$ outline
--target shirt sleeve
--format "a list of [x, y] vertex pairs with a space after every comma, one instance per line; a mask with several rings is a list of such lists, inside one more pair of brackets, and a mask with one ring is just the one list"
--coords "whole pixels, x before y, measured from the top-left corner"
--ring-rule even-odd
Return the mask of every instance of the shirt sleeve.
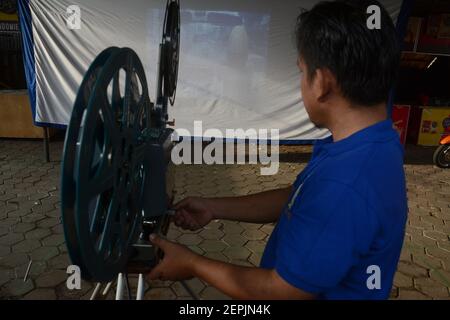
[[330, 180], [321, 180], [305, 185], [301, 190], [285, 220], [285, 226], [279, 236], [280, 240], [277, 247], [277, 261], [275, 267], [276, 271], [285, 281], [302, 290], [314, 294], [319, 294], [338, 285], [357, 261], [359, 253], [363, 247], [368, 248], [372, 234], [365, 201], [362, 196], [351, 187], [341, 183]]

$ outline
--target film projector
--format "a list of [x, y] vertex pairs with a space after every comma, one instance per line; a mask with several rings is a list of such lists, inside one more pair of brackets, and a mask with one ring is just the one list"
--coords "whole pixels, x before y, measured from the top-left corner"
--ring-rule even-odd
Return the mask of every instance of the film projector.
[[167, 127], [175, 124], [168, 121], [168, 104], [174, 104], [177, 85], [180, 38], [180, 0], [167, 0], [162, 39], [159, 50], [159, 62], [155, 103], [151, 102], [143, 65], [134, 51], [128, 48], [110, 47], [99, 54], [89, 68], [79, 88], [66, 134], [62, 168], [62, 219], [66, 243], [72, 263], [80, 268], [82, 278], [97, 283], [93, 296], [97, 295], [102, 283], [108, 283], [108, 287], [117, 278], [116, 299], [121, 299], [123, 288], [129, 283], [123, 279], [129, 273], [139, 274], [137, 299], [142, 299], [144, 282], [143, 273], [147, 273], [161, 259], [161, 254], [149, 241], [149, 235], [153, 233], [166, 234], [170, 221], [170, 206], [173, 199], [170, 154], [173, 144], [171, 137], [173, 130]]

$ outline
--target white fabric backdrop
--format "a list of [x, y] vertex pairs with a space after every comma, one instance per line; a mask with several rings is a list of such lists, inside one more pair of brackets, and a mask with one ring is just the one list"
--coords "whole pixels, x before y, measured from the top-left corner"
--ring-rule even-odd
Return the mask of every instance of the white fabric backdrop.
[[[318, 0], [286, 0], [282, 1], [264, 0], [181, 0], [181, 51], [178, 87], [175, 107], [170, 108], [170, 117], [176, 119], [177, 128], [185, 128], [193, 132], [193, 120], [203, 120], [203, 129], [216, 128], [224, 132], [228, 128], [279, 129], [282, 140], [317, 139], [325, 137], [328, 132], [316, 129], [309, 121], [300, 96], [298, 72], [296, 66], [296, 53], [293, 35], [296, 17], [302, 8], [311, 8]], [[150, 96], [154, 101], [157, 60], [157, 51], [160, 40], [166, 0], [73, 0], [30, 0], [36, 67], [36, 122], [66, 125], [69, 121], [74, 100], [84, 74], [96, 55], [108, 46], [129, 47], [135, 50], [143, 62], [150, 88]], [[69, 30], [66, 24], [66, 8], [73, 4], [81, 6], [81, 30]], [[401, 0], [383, 0], [384, 4], [395, 21], [400, 11]]]

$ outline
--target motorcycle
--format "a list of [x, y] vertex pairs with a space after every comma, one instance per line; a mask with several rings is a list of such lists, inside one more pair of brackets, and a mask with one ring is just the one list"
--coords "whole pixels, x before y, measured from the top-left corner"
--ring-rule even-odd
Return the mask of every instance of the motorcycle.
[[433, 157], [433, 161], [435, 165], [441, 168], [450, 168], [450, 135], [447, 135], [442, 137], [440, 141], [440, 145], [435, 151]]

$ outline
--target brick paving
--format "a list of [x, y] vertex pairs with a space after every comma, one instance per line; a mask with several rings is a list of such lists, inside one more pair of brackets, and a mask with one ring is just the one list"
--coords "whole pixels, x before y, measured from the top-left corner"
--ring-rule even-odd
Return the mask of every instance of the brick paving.
[[[93, 284], [83, 281], [81, 290], [69, 291], [65, 285], [66, 275], [65, 270], [70, 263], [66, 250], [60, 220], [60, 206], [59, 191], [62, 142], [57, 140], [51, 144], [51, 163], [46, 163], [43, 159], [42, 142], [25, 140], [0, 140], [0, 299], [88, 299], [93, 289]], [[391, 299], [450, 299], [450, 171], [437, 168], [431, 164], [433, 149], [408, 146], [405, 166], [407, 177], [408, 194], [410, 211], [403, 250], [391, 295]], [[274, 176], [260, 176], [258, 165], [184, 165], [176, 168], [176, 184], [177, 200], [187, 196], [228, 196], [249, 194], [288, 185], [305, 165], [312, 149], [308, 146], [298, 147], [281, 147], [281, 161], [279, 173]], [[218, 260], [249, 266], [257, 266], [266, 242], [273, 228], [271, 224], [254, 224], [223, 221], [214, 221], [203, 229], [194, 232], [182, 230], [172, 226], [169, 231], [169, 238], [186, 245], [196, 252]], [[180, 283], [152, 281], [146, 284], [145, 299], [190, 299], [189, 295]], [[187, 282], [191, 289], [203, 299], [229, 299], [224, 295], [196, 278]], [[32, 262], [27, 282], [22, 281], [31, 258]], [[130, 276], [130, 286], [135, 289], [136, 277]], [[112, 299], [114, 294], [112, 289], [107, 299]]]

